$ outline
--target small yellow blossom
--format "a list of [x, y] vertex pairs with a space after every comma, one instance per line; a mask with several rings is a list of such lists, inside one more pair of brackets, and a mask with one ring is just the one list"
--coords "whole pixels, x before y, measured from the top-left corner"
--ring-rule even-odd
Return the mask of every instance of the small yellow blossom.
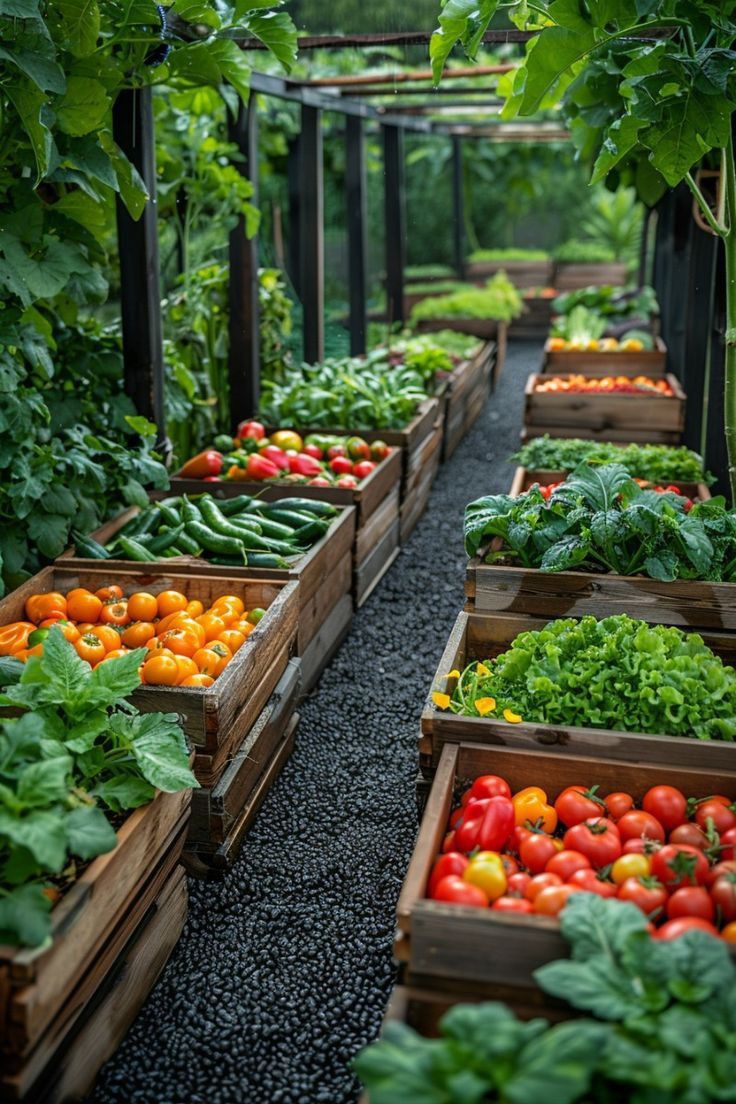
[[515, 724], [522, 722], [522, 717], [506, 707], [503, 712], [504, 719], [509, 723]]
[[449, 708], [451, 699], [447, 694], [436, 691], [432, 693], [432, 701], [438, 708], [443, 709]]
[[446, 679], [457, 678], [461, 678], [461, 672], [457, 669], [452, 669], [448, 674], [444, 676]]
[[492, 697], [486, 697], [482, 698], [476, 699], [475, 706], [481, 716], [485, 716], [496, 708], [496, 699]]
[[490, 676], [491, 672], [483, 663], [478, 663], [476, 667], [476, 674], [479, 676]]

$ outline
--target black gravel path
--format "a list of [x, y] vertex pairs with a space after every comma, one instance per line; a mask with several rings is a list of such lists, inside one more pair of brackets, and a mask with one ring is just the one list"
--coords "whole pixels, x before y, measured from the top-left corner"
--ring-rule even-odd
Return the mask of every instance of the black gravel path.
[[513, 469], [505, 459], [518, 445], [525, 376], [539, 364], [538, 345], [512, 345], [498, 390], [474, 428], [438, 476], [427, 512], [386, 577], [355, 617], [351, 633], [302, 710], [296, 750], [266, 800], [233, 871], [220, 883], [190, 882], [190, 913], [183, 936], [164, 974], [114, 1059], [103, 1069], [93, 1100], [102, 1104], [353, 1104], [359, 1089], [348, 1068], [351, 1057], [377, 1034], [393, 982], [391, 951], [396, 903], [417, 830], [414, 794], [418, 717], [451, 627], [463, 601], [462, 509], [467, 501], [484, 493], [507, 491]]

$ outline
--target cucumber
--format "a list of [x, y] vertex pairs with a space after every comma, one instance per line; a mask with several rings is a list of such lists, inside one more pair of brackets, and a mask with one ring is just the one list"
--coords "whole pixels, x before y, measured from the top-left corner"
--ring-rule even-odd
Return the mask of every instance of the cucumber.
[[300, 544], [314, 545], [318, 541], [326, 534], [330, 527], [330, 522], [326, 519], [315, 519], [296, 531], [295, 536], [295, 541]]
[[[162, 501], [156, 504], [159, 515], [159, 524], [161, 517], [170, 527], [176, 527], [182, 520], [179, 509], [171, 503]], [[179, 508], [181, 505], [181, 499], [176, 500]]]
[[249, 495], [239, 495], [231, 498], [218, 501], [219, 510], [227, 517], [231, 517], [247, 509], [254, 501], [253, 497]]
[[158, 535], [146, 542], [145, 545], [149, 551], [155, 554], [161, 554], [165, 553], [175, 545], [178, 539], [184, 531], [185, 526], [182, 521], [175, 528], [163, 527], [160, 529]]
[[288, 561], [282, 557], [275, 554], [254, 552], [247, 552], [247, 566], [251, 567], [268, 568], [278, 568], [287, 569], [290, 565]]
[[183, 520], [187, 523], [193, 522], [202, 525], [202, 517], [199, 509], [196, 504], [191, 501], [187, 496], [183, 496], [181, 506], [181, 517], [176, 521]]
[[[259, 516], [257, 524], [260, 533], [265, 537], [269, 537], [288, 541], [293, 538], [294, 530], [292, 527], [284, 525], [271, 519]], [[235, 524], [242, 524], [245, 519], [236, 518], [232, 519]]]
[[239, 562], [245, 564], [245, 558], [244, 543], [241, 539], [213, 531], [206, 525], [199, 521], [192, 520], [186, 523], [186, 533], [200, 545], [205, 551], [223, 555], [239, 557]]
[[275, 506], [263, 511], [266, 518], [289, 526], [293, 530], [299, 529], [308, 523], [314, 520], [314, 515], [304, 515], [294, 511], [278, 509]]
[[97, 560], [102, 560], [110, 558], [110, 555], [106, 548], [89, 536], [77, 535], [73, 535], [74, 543], [77, 556]]
[[210, 527], [214, 532], [243, 541], [245, 533], [260, 535], [260, 526], [254, 521], [251, 526], [241, 528], [236, 522], [225, 517], [212, 499], [203, 496], [199, 504], [203, 524]]
[[274, 505], [289, 510], [293, 509], [325, 517], [334, 517], [338, 512], [337, 508], [331, 504], [317, 499], [298, 498], [286, 498], [278, 500]]
[[131, 538], [123, 536], [118, 538], [117, 543], [125, 554], [125, 558], [138, 562], [154, 562], [157, 558], [144, 545]]
[[180, 552], [195, 556], [201, 555], [202, 549], [200, 545], [184, 530], [178, 537], [174, 545]]

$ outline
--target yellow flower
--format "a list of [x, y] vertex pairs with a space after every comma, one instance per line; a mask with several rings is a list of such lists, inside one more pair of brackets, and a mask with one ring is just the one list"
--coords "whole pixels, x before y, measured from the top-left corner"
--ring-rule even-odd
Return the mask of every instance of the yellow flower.
[[476, 674], [480, 676], [490, 676], [491, 672], [483, 663], [478, 663], [476, 667]]
[[522, 717], [506, 707], [503, 712], [504, 719], [509, 723], [515, 724], [522, 722]]
[[432, 701], [438, 708], [443, 709], [449, 708], [451, 699], [447, 694], [436, 691], [432, 693]]
[[461, 673], [458, 669], [454, 669], [444, 676], [446, 679], [455, 678], [461, 678]]
[[485, 716], [496, 708], [496, 699], [492, 697], [483, 697], [485, 698], [476, 699], [475, 704], [476, 708], [481, 716]]

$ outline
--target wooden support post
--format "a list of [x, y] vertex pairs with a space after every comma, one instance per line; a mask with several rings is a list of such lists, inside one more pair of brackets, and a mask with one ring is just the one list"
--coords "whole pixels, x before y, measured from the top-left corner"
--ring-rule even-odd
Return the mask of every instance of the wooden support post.
[[[245, 233], [245, 221], [241, 215], [229, 238], [229, 344], [228, 367], [229, 391], [229, 423], [233, 429], [241, 419], [257, 414], [260, 395], [260, 344], [259, 321], [258, 243], [256, 234], [249, 240]], [[236, 164], [239, 173], [251, 180], [254, 190], [253, 203], [258, 203], [258, 134], [256, 98], [253, 94], [248, 105], [240, 105], [237, 118], [230, 125], [230, 140], [237, 145], [244, 159]], [[218, 401], [223, 401], [224, 396], [217, 396]]]
[[454, 267], [459, 279], [465, 279], [464, 217], [463, 158], [462, 139], [456, 135], [452, 137], [452, 196], [453, 218], [453, 241]]
[[152, 91], [148, 88], [125, 90], [118, 95], [113, 108], [113, 132], [115, 140], [142, 178], [150, 197], [139, 220], [133, 220], [118, 195], [116, 206], [120, 270], [122, 331], [125, 390], [139, 412], [157, 425], [159, 446], [166, 450], [164, 406], [164, 378], [159, 257], [156, 206], [156, 177]]
[[406, 235], [403, 136], [402, 130], [398, 126], [386, 125], [382, 127], [384, 143], [384, 204], [385, 212], [387, 309], [389, 323], [404, 322], [404, 274], [406, 255]]
[[301, 111], [301, 129], [300, 148], [301, 152], [300, 257], [300, 294], [303, 311], [304, 358], [307, 363], [320, 362], [324, 357], [324, 202], [323, 151], [320, 109], [303, 104]]
[[349, 273], [349, 309], [350, 347], [351, 355], [358, 355], [366, 352], [367, 319], [366, 296], [366, 225], [367, 217], [363, 122], [359, 117], [349, 116], [345, 118], [346, 132], [346, 213]]

